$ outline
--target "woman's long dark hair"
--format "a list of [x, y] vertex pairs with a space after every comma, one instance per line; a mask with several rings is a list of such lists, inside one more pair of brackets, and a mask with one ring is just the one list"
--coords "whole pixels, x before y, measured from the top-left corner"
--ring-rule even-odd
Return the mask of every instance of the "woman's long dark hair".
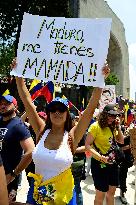
[[[72, 120], [69, 112], [67, 109], [67, 114], [66, 121], [64, 127], [65, 130], [69, 132], [72, 128]], [[50, 118], [50, 112], [47, 111], [46, 113], [47, 115], [46, 125], [44, 131], [48, 129], [51, 129], [52, 128], [52, 124]]]
[[[108, 122], [108, 113], [104, 112], [101, 112], [98, 119], [98, 122], [101, 128], [103, 129], [107, 127], [109, 127]], [[115, 121], [112, 121], [114, 122], [110, 125], [110, 129], [114, 130], [115, 128]]]

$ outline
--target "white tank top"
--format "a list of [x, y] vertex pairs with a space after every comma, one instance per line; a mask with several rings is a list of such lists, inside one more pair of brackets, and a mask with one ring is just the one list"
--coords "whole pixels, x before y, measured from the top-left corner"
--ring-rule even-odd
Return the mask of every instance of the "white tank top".
[[57, 150], [49, 150], [49, 149], [44, 147], [44, 142], [48, 135], [50, 131], [50, 129], [49, 129], [47, 130], [46, 130], [39, 142], [36, 146], [32, 154], [32, 156], [35, 166], [35, 173], [40, 174], [43, 176], [44, 180], [46, 180], [58, 175], [70, 167], [73, 161], [73, 156], [70, 149], [68, 145], [68, 133], [66, 130], [63, 137], [63, 140], [60, 146]]

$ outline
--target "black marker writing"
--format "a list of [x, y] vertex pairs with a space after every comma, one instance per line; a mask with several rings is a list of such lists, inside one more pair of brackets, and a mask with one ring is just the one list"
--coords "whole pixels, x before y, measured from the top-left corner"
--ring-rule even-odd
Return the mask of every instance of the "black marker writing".
[[37, 66], [37, 59], [36, 57], [32, 63], [30, 63], [30, 60], [32, 59], [28, 58], [25, 64], [25, 67], [22, 73], [23, 77], [25, 75], [26, 71], [27, 68], [32, 69], [32, 68], [34, 65]]
[[55, 19], [51, 20], [52, 21], [48, 23], [47, 20], [48, 19], [44, 19], [40, 27], [39, 31], [37, 35], [37, 38], [39, 38], [44, 30], [45, 30], [45, 35], [46, 33], [46, 29], [48, 32], [48, 30], [50, 31], [49, 36], [50, 39], [62, 40], [63, 39], [68, 40], [72, 40], [72, 39], [81, 43], [85, 42], [84, 41], [84, 34], [82, 30], [78, 29], [69, 29], [65, 28], [67, 27], [67, 22], [64, 22], [64, 26], [63, 24], [62, 28], [58, 28], [57, 25], [55, 25], [56, 20]]
[[98, 64], [91, 63], [90, 66], [90, 74], [89, 72], [90, 78], [88, 80], [89, 82], [96, 81], [95, 76], [96, 78], [97, 65]]
[[35, 53], [41, 53], [41, 51], [36, 49], [40, 49], [40, 44], [34, 44], [36, 45], [24, 43], [22, 50], [23, 51], [25, 51]]
[[45, 26], [48, 31], [53, 24], [54, 26], [55, 19], [53, 19], [49, 24], [45, 23], [47, 22], [46, 19], [44, 19], [41, 26], [37, 36], [37, 38], [39, 38], [43, 30], [44, 26]]

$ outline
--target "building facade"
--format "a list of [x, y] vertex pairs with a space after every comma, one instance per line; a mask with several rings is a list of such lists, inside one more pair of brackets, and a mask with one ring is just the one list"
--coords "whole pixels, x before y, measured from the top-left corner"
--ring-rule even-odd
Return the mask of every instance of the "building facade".
[[108, 63], [111, 69], [117, 76], [119, 80], [119, 82], [116, 87], [116, 94], [119, 95], [123, 95], [123, 97], [128, 98], [129, 98], [130, 92], [129, 69], [129, 60], [128, 47], [126, 41], [125, 34], [125, 30], [123, 24], [117, 16], [112, 10], [109, 6], [106, 1], [102, 0], [71, 0], [71, 6], [72, 12], [74, 17], [91, 18], [112, 18], [112, 25], [110, 38], [108, 55], [107, 58]]

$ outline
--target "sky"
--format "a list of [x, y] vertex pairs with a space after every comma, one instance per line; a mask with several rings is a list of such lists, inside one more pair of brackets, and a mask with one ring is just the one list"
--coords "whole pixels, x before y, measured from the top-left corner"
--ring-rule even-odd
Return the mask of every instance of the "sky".
[[128, 45], [129, 51], [129, 66], [130, 84], [130, 99], [131, 99], [135, 100], [136, 84], [136, 0], [106, 0], [109, 6], [120, 19], [124, 25], [125, 30], [126, 40]]

